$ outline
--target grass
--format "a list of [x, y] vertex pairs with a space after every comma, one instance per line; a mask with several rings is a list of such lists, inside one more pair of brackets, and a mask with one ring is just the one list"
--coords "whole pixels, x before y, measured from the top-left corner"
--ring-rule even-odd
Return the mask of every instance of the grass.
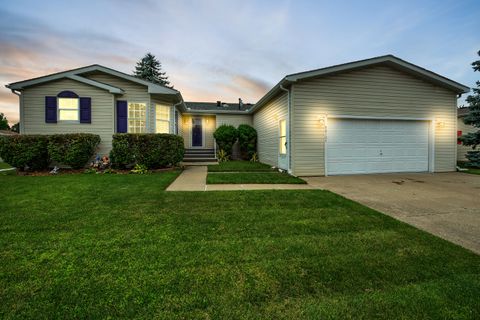
[[[0, 176], [9, 175], [16, 175], [16, 171], [14, 170], [10, 170], [12, 171], [8, 171], [0, 172]], [[6, 163], [0, 161], [0, 169], [5, 169], [12, 168], [11, 166]]]
[[208, 173], [207, 178], [207, 184], [305, 184], [305, 181], [297, 177], [292, 176], [286, 173], [274, 172], [228, 172], [224, 173]]
[[262, 163], [258, 162], [242, 161], [226, 161], [228, 162], [223, 162], [216, 165], [208, 165], [208, 172], [270, 172], [275, 170], [270, 167], [272, 166]]
[[0, 177], [0, 318], [130, 318], [263, 319], [393, 319], [474, 319], [480, 314], [480, 256], [330, 192], [318, 190], [289, 191], [167, 192], [162, 191], [176, 176], [176, 172], [146, 175], [75, 175], [32, 177], [12, 176]]
[[463, 171], [466, 173], [480, 175], [480, 169], [472, 169], [474, 168], [470, 169], [466, 170], [468, 171]]

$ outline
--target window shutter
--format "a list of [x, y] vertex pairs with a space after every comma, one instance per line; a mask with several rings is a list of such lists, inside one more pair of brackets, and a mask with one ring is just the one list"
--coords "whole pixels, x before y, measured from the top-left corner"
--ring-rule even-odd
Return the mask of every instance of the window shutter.
[[45, 122], [48, 123], [57, 123], [57, 97], [53, 96], [46, 96], [45, 99]]
[[91, 98], [89, 97], [81, 97], [80, 100], [80, 123], [91, 123]]
[[128, 108], [127, 101], [117, 101], [117, 133], [126, 133], [128, 128]]

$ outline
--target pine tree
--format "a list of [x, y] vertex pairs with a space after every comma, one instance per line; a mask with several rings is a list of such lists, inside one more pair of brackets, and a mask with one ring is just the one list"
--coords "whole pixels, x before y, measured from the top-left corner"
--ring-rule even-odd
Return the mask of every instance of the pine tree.
[[133, 73], [135, 77], [171, 88], [173, 88], [168, 80], [168, 76], [166, 76], [166, 72], [162, 72], [162, 66], [159, 60], [151, 53], [147, 53], [137, 64]]
[[[476, 81], [477, 88], [473, 88], [473, 94], [468, 96], [465, 101], [469, 104], [469, 113], [465, 116], [463, 120], [465, 124], [480, 128], [480, 81]], [[460, 139], [465, 146], [472, 146], [474, 150], [480, 145], [480, 129], [475, 132], [463, 135]], [[471, 166], [475, 166], [480, 167], [480, 151], [469, 151], [466, 156], [469, 161]], [[472, 63], [472, 68], [476, 71], [480, 71], [480, 59]], [[478, 51], [478, 55], [480, 56], [480, 51]]]

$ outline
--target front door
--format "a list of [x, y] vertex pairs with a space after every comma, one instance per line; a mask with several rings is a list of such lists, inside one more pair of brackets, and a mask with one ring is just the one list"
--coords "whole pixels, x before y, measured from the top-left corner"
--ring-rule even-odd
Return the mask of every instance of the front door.
[[202, 147], [203, 145], [203, 135], [202, 122], [202, 118], [200, 117], [193, 117], [192, 120], [192, 147]]

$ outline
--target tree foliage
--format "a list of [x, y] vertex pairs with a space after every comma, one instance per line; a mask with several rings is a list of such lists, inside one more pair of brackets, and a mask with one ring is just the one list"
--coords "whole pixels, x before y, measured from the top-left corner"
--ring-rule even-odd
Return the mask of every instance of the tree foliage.
[[0, 113], [0, 130], [8, 130], [10, 129], [7, 118], [6, 117], [3, 113]]
[[219, 126], [214, 133], [214, 137], [219, 147], [219, 151], [222, 150], [226, 153], [228, 157], [231, 156], [234, 143], [237, 141], [238, 136], [238, 132], [235, 127], [231, 125], [227, 125], [223, 124], [223, 125]]
[[[463, 144], [467, 146], [471, 146], [475, 149], [480, 145], [480, 81], [476, 81], [477, 88], [473, 88], [473, 94], [468, 96], [466, 99], [469, 108], [469, 112], [463, 119], [464, 123], [479, 128], [476, 132], [469, 133], [459, 137]], [[480, 166], [480, 151], [469, 151], [466, 156], [472, 165], [476, 166]], [[480, 71], [480, 60], [472, 62], [472, 67], [476, 73], [476, 71]], [[480, 56], [480, 51], [478, 51], [478, 55]]]
[[238, 138], [240, 149], [241, 155], [244, 160], [250, 160], [256, 152], [257, 140], [257, 132], [252, 126], [245, 124], [241, 124], [238, 128]]
[[18, 133], [20, 133], [19, 127], [19, 123], [17, 121], [17, 123], [13, 125], [10, 129], [12, 131]]
[[147, 53], [145, 56], [138, 61], [135, 67], [133, 74], [136, 77], [153, 83], [162, 85], [167, 87], [174, 88], [171, 86], [167, 75], [166, 77], [166, 72], [162, 71], [162, 66], [159, 60], [151, 53]]

